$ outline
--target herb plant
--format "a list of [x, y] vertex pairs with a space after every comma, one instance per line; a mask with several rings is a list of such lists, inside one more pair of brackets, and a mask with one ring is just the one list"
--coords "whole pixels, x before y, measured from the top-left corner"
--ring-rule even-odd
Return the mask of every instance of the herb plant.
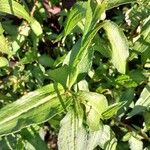
[[149, 0], [101, 0], [74, 1], [22, 0], [0, 0], [0, 149], [5, 150], [13, 149], [24, 150], [45, 150], [49, 149], [70, 150], [91, 150], [95, 149], [114, 150], [150, 150], [150, 69], [150, 4]]

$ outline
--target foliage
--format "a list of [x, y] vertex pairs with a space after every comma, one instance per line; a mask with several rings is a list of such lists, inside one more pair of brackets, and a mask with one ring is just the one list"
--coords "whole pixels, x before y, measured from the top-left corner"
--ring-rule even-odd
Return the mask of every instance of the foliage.
[[150, 4], [149, 0], [90, 0], [71, 2], [64, 1], [18, 0], [0, 0], [0, 149], [5, 150], [9, 149], [30, 150], [46, 149], [73, 150], [91, 150], [95, 149], [114, 150], [126, 149], [137, 150], [146, 150], [150, 148], [150, 121], [149, 117], [150, 111], [150, 18]]

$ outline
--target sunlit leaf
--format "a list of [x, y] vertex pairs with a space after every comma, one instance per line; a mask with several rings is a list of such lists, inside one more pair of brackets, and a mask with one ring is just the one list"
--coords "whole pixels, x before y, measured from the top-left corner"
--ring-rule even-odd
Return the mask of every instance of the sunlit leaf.
[[117, 112], [124, 104], [124, 102], [119, 102], [121, 103], [116, 103], [112, 105], [109, 106], [102, 114], [103, 118], [105, 119], [109, 119], [114, 116]]
[[4, 31], [0, 22], [0, 52], [10, 55], [12, 55], [12, 53], [9, 48], [8, 45], [8, 41], [7, 43], [6, 39], [3, 34]]
[[61, 127], [58, 136], [58, 149], [63, 150], [81, 150], [85, 149], [86, 145], [87, 134], [85, 129], [82, 124], [82, 118], [79, 118], [82, 116], [76, 116], [76, 115], [73, 111], [69, 111], [65, 117], [61, 120]]
[[66, 36], [71, 32], [80, 20], [84, 17], [86, 10], [86, 2], [77, 2], [73, 7], [70, 12], [67, 19], [66, 24], [65, 22], [64, 35]]
[[148, 84], [143, 90], [141, 93], [141, 94], [138, 100], [137, 100], [133, 109], [129, 115], [127, 116], [131, 117], [139, 113], [141, 113], [145, 111], [150, 108], [150, 84]]
[[92, 150], [97, 146], [99, 145], [102, 149], [107, 150], [115, 150], [116, 148], [117, 143], [117, 139], [116, 139], [114, 134], [110, 127], [106, 125], [103, 125], [99, 130], [99, 131], [90, 132], [88, 138], [87, 144], [87, 148], [85, 149], [90, 150]]
[[131, 136], [129, 140], [129, 146], [131, 150], [143, 150], [143, 142], [139, 139], [135, 137]]
[[[79, 74], [87, 73], [91, 67], [92, 63], [93, 54], [94, 50], [90, 48], [90, 46], [91, 42], [95, 35], [99, 30], [102, 26], [102, 24], [98, 24], [96, 28], [90, 31], [89, 32], [85, 37], [83, 41], [78, 41], [77, 46], [78, 44], [78, 47], [74, 47], [74, 49], [77, 49], [76, 54], [75, 56], [74, 54], [74, 59], [71, 61], [69, 65], [70, 69], [69, 80], [68, 87], [70, 88], [75, 82], [76, 81]], [[72, 53], [74, 53], [73, 51], [72, 49]]]
[[138, 37], [136, 41], [135, 41], [133, 49], [141, 53], [145, 52], [146, 51], [150, 52], [149, 51], [150, 47], [150, 42], [149, 44], [150, 38], [150, 25], [149, 27], [150, 21], [150, 17], [148, 17], [144, 23], [144, 25], [140, 34], [139, 39]]
[[89, 126], [91, 130], [99, 130], [100, 125], [101, 123], [100, 124], [100, 119], [103, 119], [102, 113], [107, 109], [108, 105], [108, 104], [107, 100], [104, 95], [92, 92], [82, 92], [84, 91], [77, 93], [77, 99], [82, 103], [84, 104], [86, 108], [87, 118], [87, 123]]
[[8, 60], [4, 57], [0, 57], [0, 68], [3, 67], [10, 65], [9, 64]]
[[115, 23], [110, 21], [106, 21], [104, 25], [104, 28], [106, 32], [112, 48], [112, 62], [113, 64], [117, 69], [120, 73], [125, 74], [126, 70], [126, 65], [127, 59], [129, 55], [128, 44], [128, 42], [123, 32]]
[[0, 131], [0, 135], [4, 135], [19, 131], [20, 130], [25, 127], [29, 126], [33, 124], [41, 123], [51, 118], [65, 110], [65, 109], [68, 105], [70, 102], [70, 100], [66, 99], [66, 95], [65, 95], [63, 87], [59, 85], [57, 85], [51, 84], [44, 87], [33, 92], [31, 92], [12, 103], [8, 105], [7, 105], [0, 110], [0, 127], [1, 125]]

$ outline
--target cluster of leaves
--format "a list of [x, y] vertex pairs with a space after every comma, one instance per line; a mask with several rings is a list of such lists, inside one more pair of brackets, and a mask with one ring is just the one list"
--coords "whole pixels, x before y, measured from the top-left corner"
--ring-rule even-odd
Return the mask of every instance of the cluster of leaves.
[[4, 149], [32, 149], [52, 149], [52, 145], [46, 144], [45, 136], [43, 126], [47, 122], [53, 130], [57, 137], [57, 145], [59, 150], [91, 150], [95, 149], [114, 150], [129, 150], [146, 150], [150, 149], [150, 117], [150, 46], [150, 4], [149, 0], [98, 0], [78, 1], [72, 6], [70, 10], [63, 9], [61, 5], [63, 1], [51, 1], [51, 5], [57, 6], [63, 10], [58, 14], [48, 14], [53, 9], [46, 9], [50, 5], [45, 6], [41, 0], [37, 1], [29, 0], [24, 1], [6, 0], [0, 0], [0, 103], [0, 148]]

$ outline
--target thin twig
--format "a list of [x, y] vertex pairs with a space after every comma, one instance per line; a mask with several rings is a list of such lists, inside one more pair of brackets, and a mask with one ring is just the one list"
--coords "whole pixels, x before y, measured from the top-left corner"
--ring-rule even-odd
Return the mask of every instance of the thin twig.
[[132, 132], [132, 131], [143, 137], [144, 139], [150, 142], [150, 138], [146, 135], [148, 134], [141, 132], [143, 131], [138, 130], [138, 131], [132, 127], [115, 119], [115, 123], [116, 122], [120, 125], [124, 127], [130, 132]]
[[33, 16], [37, 6], [38, 2], [38, 0], [35, 0], [34, 5], [30, 13], [31, 16]]

